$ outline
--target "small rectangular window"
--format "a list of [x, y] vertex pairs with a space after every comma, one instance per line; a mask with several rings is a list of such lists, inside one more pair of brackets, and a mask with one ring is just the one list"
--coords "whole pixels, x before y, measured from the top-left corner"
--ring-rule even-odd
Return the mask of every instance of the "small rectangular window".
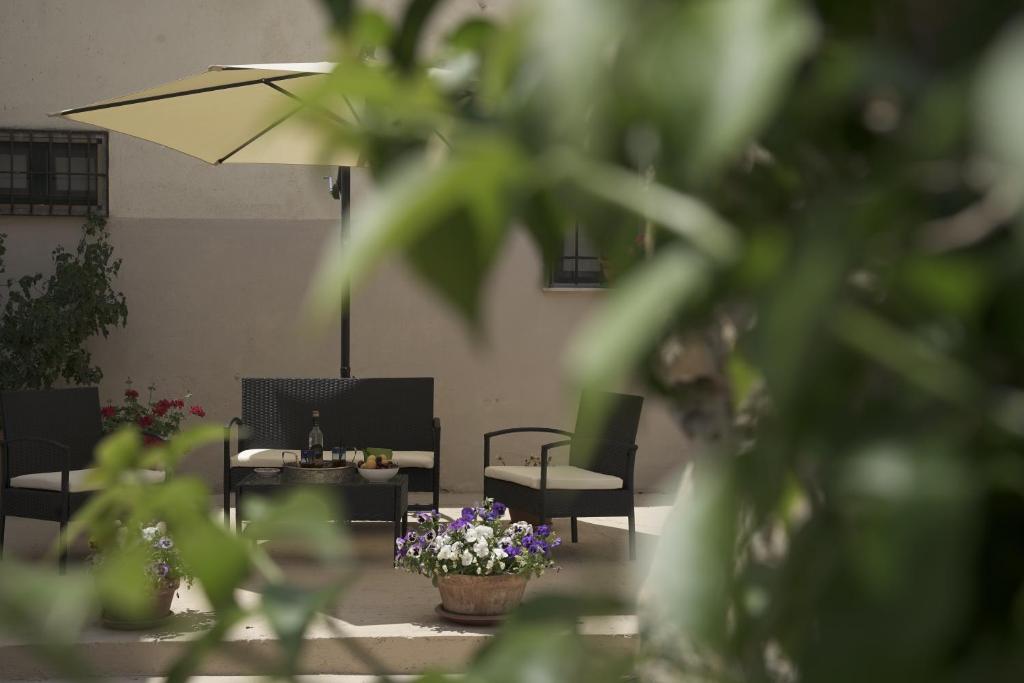
[[603, 261], [599, 253], [586, 237], [585, 230], [578, 223], [567, 232], [563, 243], [561, 255], [549, 270], [549, 286], [553, 288], [602, 288], [606, 286]]
[[65, 215], [108, 214], [108, 138], [106, 132], [8, 129], [0, 129], [0, 215]]

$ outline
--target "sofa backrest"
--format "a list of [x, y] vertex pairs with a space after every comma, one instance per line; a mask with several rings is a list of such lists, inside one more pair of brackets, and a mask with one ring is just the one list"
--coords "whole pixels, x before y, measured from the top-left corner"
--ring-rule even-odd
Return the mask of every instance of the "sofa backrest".
[[320, 410], [320, 426], [325, 436], [325, 449], [341, 446], [348, 448], [380, 447], [401, 450], [433, 450], [433, 378], [242, 378], [242, 418], [246, 431], [241, 447], [299, 449], [305, 446], [312, 423], [312, 410]]

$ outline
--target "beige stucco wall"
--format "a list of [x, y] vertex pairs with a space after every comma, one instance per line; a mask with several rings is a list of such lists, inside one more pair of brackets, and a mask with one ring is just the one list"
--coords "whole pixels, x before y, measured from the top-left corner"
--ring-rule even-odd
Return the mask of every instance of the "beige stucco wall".
[[[118, 285], [128, 296], [129, 326], [89, 345], [106, 376], [100, 390], [106, 399], [118, 396], [129, 376], [141, 387], [154, 381], [164, 394], [191, 391], [215, 421], [238, 414], [240, 376], [336, 376], [339, 367], [337, 330], [315, 337], [303, 332], [296, 313], [325, 240], [337, 239], [337, 203], [328, 196], [322, 177], [333, 169], [269, 166], [216, 168], [149, 143], [110, 134], [110, 231], [117, 255], [124, 261]], [[399, 263], [388, 264], [354, 297], [353, 366], [357, 376], [435, 376], [436, 412], [443, 422], [443, 487], [452, 490], [479, 490], [481, 483], [481, 433], [496, 427], [527, 424], [571, 427], [575, 398], [564, 393], [561, 355], [571, 332], [605, 296], [602, 292], [546, 292], [541, 289], [542, 267], [535, 249], [522, 233], [508, 240], [500, 265], [487, 285], [485, 338], [478, 340]], [[204, 69], [209, 64], [329, 60], [331, 54], [323, 13], [314, 0], [95, 0], [13, 0], [0, 5], [0, 127], [68, 127], [44, 113], [124, 93]], [[638, 482], [642, 490], [665, 489], [685, 459], [687, 445], [658, 401], [647, 401], [639, 437]], [[45, 269], [53, 246], [76, 240], [79, 219], [0, 216], [0, 232], [7, 232], [9, 274]], [[217, 449], [204, 449], [186, 464], [219, 488], [220, 457]], [[433, 37], [460, 14], [481, 10], [478, 0], [451, 1]], [[354, 171], [353, 202], [365, 201], [372, 189], [364, 171]], [[513, 0], [490, 0], [484, 11], [501, 14]], [[529, 452], [528, 444], [520, 441], [514, 451]], [[392, 11], [398, 2], [379, 2]]]

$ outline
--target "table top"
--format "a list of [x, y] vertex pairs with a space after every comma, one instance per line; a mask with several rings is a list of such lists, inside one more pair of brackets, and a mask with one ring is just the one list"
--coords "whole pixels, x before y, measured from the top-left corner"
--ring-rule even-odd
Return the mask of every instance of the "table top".
[[408, 488], [408, 475], [398, 474], [386, 481], [380, 482], [372, 482], [365, 479], [357, 473], [352, 480], [337, 482], [283, 482], [280, 472], [270, 475], [264, 475], [252, 472], [239, 482], [238, 487], [306, 486], [325, 486], [349, 488], [354, 487], [385, 487]]

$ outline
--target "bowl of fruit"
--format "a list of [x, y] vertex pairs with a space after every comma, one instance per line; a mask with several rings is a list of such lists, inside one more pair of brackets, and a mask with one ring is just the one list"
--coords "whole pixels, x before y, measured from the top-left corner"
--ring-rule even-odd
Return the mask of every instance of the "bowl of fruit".
[[365, 480], [373, 482], [381, 482], [389, 480], [395, 476], [398, 472], [398, 467], [391, 459], [384, 454], [372, 454], [368, 453], [362, 462], [358, 464], [358, 472]]

